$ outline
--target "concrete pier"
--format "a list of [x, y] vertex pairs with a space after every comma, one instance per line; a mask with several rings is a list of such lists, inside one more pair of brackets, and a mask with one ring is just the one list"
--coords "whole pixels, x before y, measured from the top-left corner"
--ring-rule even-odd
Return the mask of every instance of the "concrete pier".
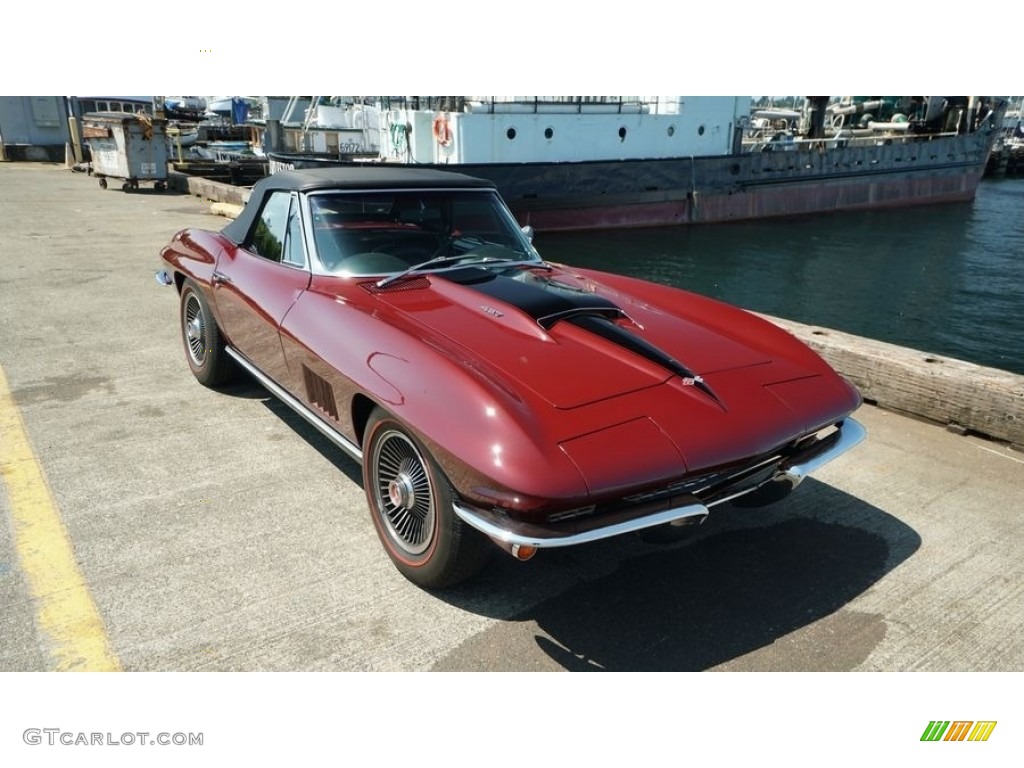
[[[1024, 667], [1024, 559], [1024, 456], [1006, 443], [1022, 444], [1020, 381], [845, 337], [826, 329], [798, 329], [881, 406], [865, 405], [857, 416], [869, 430], [867, 441], [808, 480], [790, 498], [763, 510], [721, 508], [689, 538], [664, 546], [629, 537], [546, 553], [523, 565], [499, 553], [478, 582], [431, 595], [403, 580], [385, 556], [368, 515], [359, 468], [252, 382], [218, 393], [197, 385], [186, 367], [179, 331], [177, 295], [153, 281], [159, 250], [179, 228], [224, 226], [204, 198], [171, 192], [100, 190], [95, 179], [52, 165], [0, 164], [0, 574], [0, 671], [45, 670], [108, 662], [127, 670], [851, 670], [1016, 671]], [[92, 622], [75, 620], [88, 607]]]

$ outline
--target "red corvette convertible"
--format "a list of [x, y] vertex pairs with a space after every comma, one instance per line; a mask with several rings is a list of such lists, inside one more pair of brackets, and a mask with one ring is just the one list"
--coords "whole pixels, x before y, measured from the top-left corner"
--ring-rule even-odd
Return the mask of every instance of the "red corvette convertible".
[[688, 292], [621, 276], [544, 262], [489, 182], [451, 173], [375, 166], [280, 173], [259, 181], [241, 215], [219, 232], [191, 229], [178, 232], [162, 251], [158, 280], [180, 294], [180, 323], [186, 361], [200, 383], [215, 388], [242, 368], [361, 464], [371, 517], [384, 548], [401, 573], [423, 587], [446, 587], [475, 575], [496, 546], [525, 561], [541, 548], [573, 545], [636, 531], [697, 523], [722, 502], [762, 505], [783, 497], [810, 472], [857, 444], [866, 433], [850, 415], [862, 402], [857, 391], [795, 337], [744, 311]]

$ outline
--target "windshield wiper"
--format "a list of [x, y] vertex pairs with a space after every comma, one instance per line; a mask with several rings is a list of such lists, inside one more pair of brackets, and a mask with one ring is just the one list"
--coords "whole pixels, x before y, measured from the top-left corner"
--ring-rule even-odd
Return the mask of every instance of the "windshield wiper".
[[465, 254], [436, 256], [421, 263], [412, 266], [400, 272], [381, 279], [376, 284], [376, 288], [383, 288], [412, 274], [431, 267], [436, 267], [449, 263], [455, 263], [466, 260], [473, 259], [479, 263], [490, 262], [499, 262], [522, 261], [513, 259], [496, 258], [491, 256], [481, 256], [470, 253]]
[[383, 278], [376, 283], [376, 288], [383, 288], [409, 275], [432, 266], [438, 266], [448, 262], [457, 262], [472, 256], [468, 254], [463, 254], [459, 255], [450, 255], [436, 256], [418, 264], [413, 265], [402, 271], [393, 275]]

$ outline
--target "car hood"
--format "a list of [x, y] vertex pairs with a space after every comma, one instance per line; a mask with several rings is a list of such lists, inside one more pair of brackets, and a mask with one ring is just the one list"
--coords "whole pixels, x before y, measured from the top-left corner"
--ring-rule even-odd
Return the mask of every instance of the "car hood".
[[[498, 273], [475, 266], [393, 282], [383, 288], [371, 287], [377, 298], [424, 329], [435, 344], [442, 343], [474, 365], [484, 361], [504, 377], [528, 389], [557, 409], [571, 409], [663, 384], [676, 377], [706, 391], [707, 398], [718, 399], [713, 382], [716, 374], [743, 368], [762, 367], [758, 379], [764, 383], [812, 375], [736, 336], [723, 333], [686, 316], [685, 307], [666, 307], [634, 293], [628, 294], [563, 270], [514, 268]], [[673, 299], [684, 302], [689, 294], [675, 290]], [[739, 310], [720, 305], [719, 311], [748, 315]]]

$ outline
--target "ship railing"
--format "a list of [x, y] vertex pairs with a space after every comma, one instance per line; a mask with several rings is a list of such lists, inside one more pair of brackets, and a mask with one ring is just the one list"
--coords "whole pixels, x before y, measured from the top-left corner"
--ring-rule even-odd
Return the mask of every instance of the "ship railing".
[[481, 96], [440, 97], [434, 96], [406, 97], [400, 100], [387, 100], [383, 108], [407, 108], [440, 112], [511, 113], [541, 113], [636, 114], [678, 111], [678, 102], [657, 97], [631, 96], [513, 96], [503, 97]]
[[657, 112], [659, 105], [642, 97], [628, 96], [583, 96], [535, 97], [468, 97], [467, 102], [468, 110], [472, 112], [495, 113], [546, 113], [633, 114]]
[[857, 146], [885, 144], [889, 145], [908, 144], [937, 139], [958, 136], [956, 132], [929, 133], [925, 134], [861, 129], [855, 130], [845, 129], [838, 132], [828, 134], [823, 138], [808, 138], [791, 135], [783, 135], [777, 132], [772, 135], [749, 134], [744, 138], [743, 145], [744, 152], [817, 150], [826, 149], [834, 149], [852, 145]]

